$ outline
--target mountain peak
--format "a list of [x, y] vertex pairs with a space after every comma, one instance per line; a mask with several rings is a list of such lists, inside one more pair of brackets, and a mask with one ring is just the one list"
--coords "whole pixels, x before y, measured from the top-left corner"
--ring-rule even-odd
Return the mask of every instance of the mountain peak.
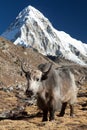
[[24, 46], [31, 47], [37, 49], [39, 53], [41, 53], [45, 55], [60, 56], [60, 55], [67, 59], [71, 60], [80, 64], [85, 64], [85, 62], [83, 62], [87, 60], [87, 45], [82, 43], [82, 42], [77, 40], [73, 38], [68, 34], [64, 33], [66, 32], [59, 31], [55, 29], [47, 18], [38, 10], [31, 6], [27, 6], [29, 7], [24, 8], [19, 14], [16, 18], [15, 20], [2, 35], [4, 37], [10, 40], [16, 44], [20, 44]]
[[35, 18], [43, 18], [44, 17], [45, 18], [41, 12], [33, 7], [33, 6], [30, 5], [28, 6], [22, 10], [19, 14], [16, 19], [18, 19], [22, 18], [22, 19], [26, 17], [26, 18], [30, 17]]
[[34, 12], [34, 13], [38, 11], [33, 7], [30, 5], [29, 6], [24, 8], [19, 14], [17, 17], [18, 18], [20, 18], [24, 16], [28, 16], [32, 13], [30, 12]]

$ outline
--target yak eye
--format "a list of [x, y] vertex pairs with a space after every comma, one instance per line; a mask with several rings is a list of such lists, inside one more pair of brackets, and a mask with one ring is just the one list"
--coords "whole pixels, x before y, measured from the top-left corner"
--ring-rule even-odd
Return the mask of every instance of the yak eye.
[[39, 78], [36, 78], [36, 81], [39, 81]]

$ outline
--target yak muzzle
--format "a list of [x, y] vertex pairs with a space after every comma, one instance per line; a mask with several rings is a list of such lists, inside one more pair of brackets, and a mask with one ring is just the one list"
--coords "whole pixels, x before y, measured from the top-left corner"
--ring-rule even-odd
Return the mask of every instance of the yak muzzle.
[[27, 97], [31, 97], [35, 94], [30, 90], [26, 90], [25, 95], [26, 93]]

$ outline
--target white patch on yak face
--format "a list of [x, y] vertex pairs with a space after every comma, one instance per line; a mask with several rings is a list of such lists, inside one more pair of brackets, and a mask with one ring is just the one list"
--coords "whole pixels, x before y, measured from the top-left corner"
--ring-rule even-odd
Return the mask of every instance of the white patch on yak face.
[[41, 87], [41, 82], [42, 72], [38, 70], [34, 71], [33, 71], [31, 75], [31, 80], [29, 82], [29, 90], [33, 92], [35, 95], [39, 90], [40, 85]]
[[38, 91], [41, 83], [40, 81], [32, 80], [34, 79], [30, 80], [30, 84], [29, 88], [35, 95]]

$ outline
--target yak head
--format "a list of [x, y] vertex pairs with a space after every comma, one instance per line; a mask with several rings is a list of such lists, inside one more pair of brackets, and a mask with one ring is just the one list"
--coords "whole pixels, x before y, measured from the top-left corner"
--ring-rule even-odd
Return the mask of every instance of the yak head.
[[36, 70], [29, 68], [29, 71], [26, 71], [23, 66], [23, 64], [21, 64], [21, 68], [24, 73], [27, 80], [27, 85], [26, 94], [29, 98], [30, 97], [33, 95], [37, 94], [41, 87], [42, 81], [47, 79], [48, 77], [48, 75], [51, 69], [52, 65], [51, 63], [48, 68], [44, 73], [42, 69], [43, 67], [44, 69], [44, 65], [42, 65], [42, 64], [37, 67], [40, 69]]

